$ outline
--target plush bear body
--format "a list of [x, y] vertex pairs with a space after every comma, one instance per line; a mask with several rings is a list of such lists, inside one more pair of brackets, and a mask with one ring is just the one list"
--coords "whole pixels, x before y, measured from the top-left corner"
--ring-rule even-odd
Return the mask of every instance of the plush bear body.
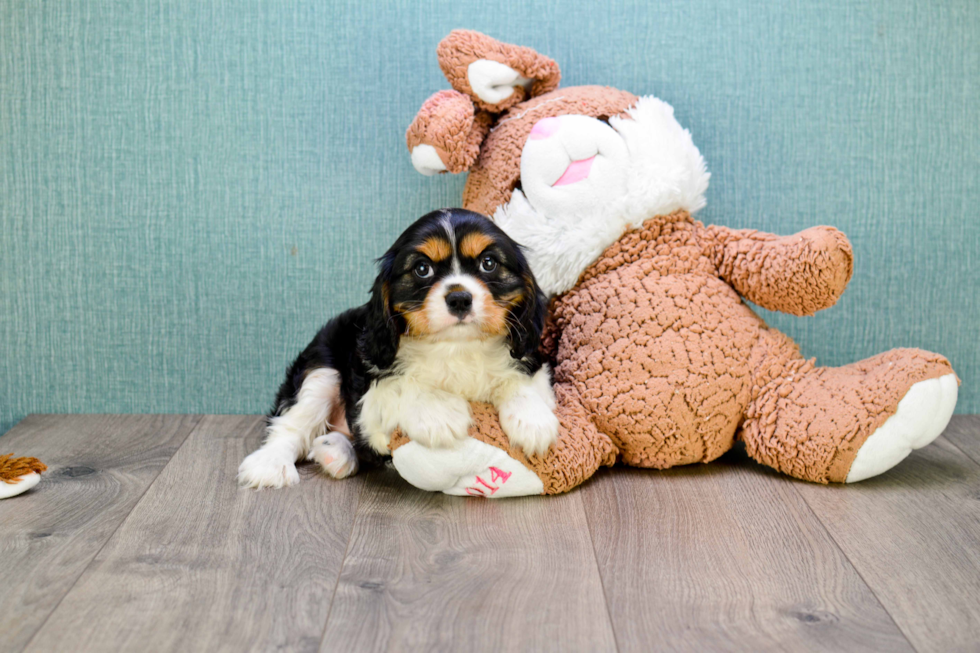
[[781, 332], [769, 328], [731, 288], [763, 274], [784, 276], [784, 286], [769, 296], [755, 295], [758, 302], [777, 307], [797, 294], [813, 306], [831, 305], [843, 290], [851, 271], [850, 247], [839, 231], [818, 227], [788, 238], [702, 226], [683, 211], [651, 219], [610, 247], [571, 290], [559, 297], [553, 310], [559, 339], [554, 382], [569, 388], [599, 431], [611, 438], [623, 463], [635, 466], [661, 468], [713, 460], [730, 449], [737, 437], [746, 441], [751, 456], [786, 473], [812, 481], [844, 481], [859, 446], [886, 421], [914, 383], [953, 374], [944, 358], [917, 350], [898, 350], [840, 370], [821, 368], [802, 358], [796, 345]]
[[[666, 103], [604, 87], [557, 88], [557, 66], [532, 51], [503, 44], [473, 32], [453, 32], [439, 47], [440, 64], [457, 91], [441, 91], [428, 101], [407, 134], [413, 162], [422, 173], [471, 170], [463, 196], [465, 207], [486, 213], [523, 246], [541, 287], [555, 296], [546, 347], [553, 362], [560, 440], [547, 455], [530, 459], [508, 445], [492, 412], [477, 406], [470, 439], [458, 450], [429, 451], [397, 435], [391, 444], [396, 468], [411, 482], [426, 489], [485, 496], [562, 492], [587, 479], [598, 466], [617, 462], [654, 469], [714, 460], [742, 438], [751, 457], [795, 477], [818, 482], [856, 481], [883, 472], [942, 432], [955, 405], [958, 380], [944, 357], [915, 349], [894, 350], [842, 368], [822, 368], [803, 358], [790, 338], [767, 326], [740, 298], [773, 310], [808, 316], [835, 303], [852, 277], [852, 250], [845, 236], [831, 227], [816, 227], [788, 237], [700, 224], [690, 215], [702, 207], [709, 177], [699, 152]], [[520, 101], [500, 90], [509, 83]]]

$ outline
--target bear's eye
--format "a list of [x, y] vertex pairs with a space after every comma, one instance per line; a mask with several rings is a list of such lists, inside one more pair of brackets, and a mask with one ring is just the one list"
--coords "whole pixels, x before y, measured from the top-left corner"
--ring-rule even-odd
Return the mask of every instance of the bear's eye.
[[481, 261], [480, 268], [483, 272], [489, 273], [494, 271], [497, 266], [497, 262], [493, 257], [488, 255], [484, 257]]
[[417, 277], [421, 279], [425, 279], [431, 277], [433, 273], [432, 268], [428, 261], [419, 261], [414, 268], [414, 272]]

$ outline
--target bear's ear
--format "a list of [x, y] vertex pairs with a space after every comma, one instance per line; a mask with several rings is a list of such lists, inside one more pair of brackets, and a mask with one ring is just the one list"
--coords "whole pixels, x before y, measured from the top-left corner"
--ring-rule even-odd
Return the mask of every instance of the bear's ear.
[[440, 67], [454, 89], [468, 96], [478, 108], [494, 113], [498, 113], [529, 98], [549, 92], [557, 88], [560, 80], [560, 69], [555, 61], [536, 52], [530, 48], [503, 43], [481, 33], [467, 30], [454, 30], [438, 44], [437, 53]]
[[476, 160], [483, 140], [488, 132], [492, 119], [489, 113], [476, 111], [471, 101], [463, 94], [450, 90], [444, 90], [433, 95], [425, 102], [405, 134], [413, 165], [423, 175], [432, 175], [447, 171], [455, 174], [468, 170]]

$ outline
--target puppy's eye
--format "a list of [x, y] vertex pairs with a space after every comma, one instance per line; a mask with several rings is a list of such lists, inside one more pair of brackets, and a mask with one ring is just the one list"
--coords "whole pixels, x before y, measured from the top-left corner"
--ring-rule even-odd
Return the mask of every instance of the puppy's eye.
[[420, 261], [415, 265], [414, 272], [417, 277], [421, 279], [425, 279], [431, 277], [433, 273], [431, 265], [426, 261]]
[[480, 269], [484, 272], [489, 273], [494, 271], [497, 267], [497, 263], [495, 259], [491, 256], [486, 256], [481, 260]]

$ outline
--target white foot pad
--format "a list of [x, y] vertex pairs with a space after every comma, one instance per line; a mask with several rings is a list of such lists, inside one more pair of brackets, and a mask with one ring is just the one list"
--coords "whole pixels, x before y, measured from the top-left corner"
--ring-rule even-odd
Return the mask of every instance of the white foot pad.
[[355, 474], [358, 470], [358, 462], [355, 450], [349, 438], [340, 432], [332, 432], [316, 437], [307, 459], [316, 461], [325, 472], [335, 479], [342, 479]]
[[438, 491], [452, 495], [497, 498], [542, 494], [544, 489], [542, 481], [536, 474], [502, 450], [468, 436], [453, 448], [434, 449], [425, 447], [416, 442], [407, 442], [393, 451], [392, 460], [395, 468], [404, 479], [416, 487], [426, 491]]
[[255, 488], [281, 488], [296, 485], [299, 481], [299, 475], [290, 452], [281, 447], [271, 446], [266, 445], [253, 452], [244, 459], [239, 468], [238, 475], [238, 481], [241, 486]]
[[899, 403], [897, 412], [872, 434], [860, 448], [850, 469], [845, 482], [852, 483], [878, 475], [892, 468], [908, 456], [912, 450], [926, 446], [938, 437], [946, 427], [953, 413], [958, 395], [958, 385], [954, 373], [931, 379], [914, 384]]

